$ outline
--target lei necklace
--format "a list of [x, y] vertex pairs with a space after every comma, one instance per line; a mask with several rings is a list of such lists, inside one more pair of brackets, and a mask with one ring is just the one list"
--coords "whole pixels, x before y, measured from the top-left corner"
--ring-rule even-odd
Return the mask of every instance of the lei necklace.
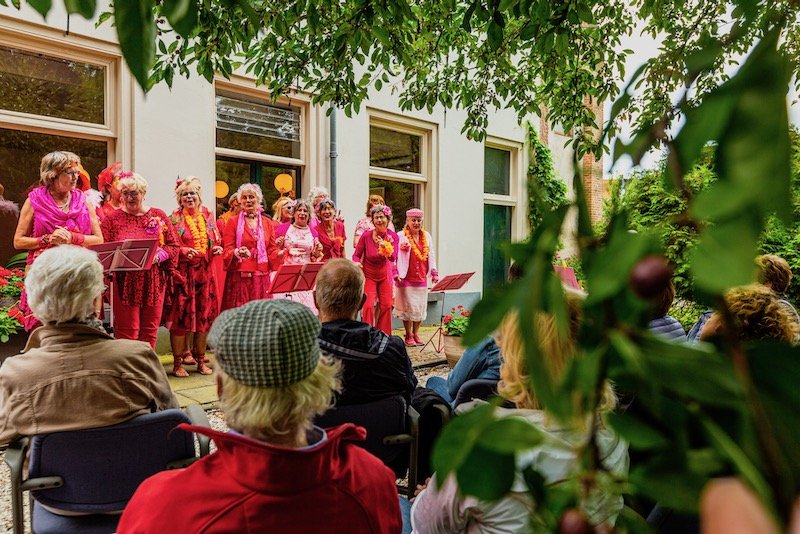
[[420, 235], [422, 246], [422, 250], [421, 252], [415, 240], [412, 236], [408, 228], [404, 228], [404, 233], [410, 244], [412, 250], [416, 257], [422, 262], [427, 261], [429, 254], [429, 245], [425, 234], [424, 229], [420, 229]]
[[378, 253], [385, 258], [391, 258], [394, 252], [394, 247], [389, 239], [381, 239], [377, 234], [377, 232], [373, 231], [373, 238], [378, 248]]
[[183, 210], [183, 215], [187, 226], [192, 236], [195, 250], [197, 250], [200, 255], [206, 255], [208, 248], [208, 236], [206, 222], [201, 212], [194, 217], [189, 214], [187, 210]]

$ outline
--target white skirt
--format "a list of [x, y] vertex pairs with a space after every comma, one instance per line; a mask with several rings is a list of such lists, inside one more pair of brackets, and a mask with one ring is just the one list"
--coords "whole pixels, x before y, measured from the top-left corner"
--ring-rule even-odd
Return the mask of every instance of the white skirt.
[[396, 291], [393, 315], [394, 317], [403, 321], [411, 321], [418, 322], [422, 321], [426, 318], [428, 289], [427, 287], [397, 286]]

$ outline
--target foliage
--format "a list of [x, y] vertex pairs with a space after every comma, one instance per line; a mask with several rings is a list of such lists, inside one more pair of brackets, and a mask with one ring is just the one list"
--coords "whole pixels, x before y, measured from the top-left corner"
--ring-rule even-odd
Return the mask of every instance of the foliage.
[[566, 184], [556, 174], [553, 163], [551, 149], [540, 140], [537, 131], [528, 123], [529, 164], [527, 173], [528, 203], [528, 219], [531, 228], [536, 228], [543, 220], [543, 214], [554, 210], [569, 203], [566, 197]]
[[18, 299], [21, 295], [24, 284], [24, 271], [20, 269], [13, 269], [11, 270], [0, 267], [0, 297], [8, 297]]
[[693, 302], [680, 299], [676, 299], [667, 314], [679, 321], [686, 332], [688, 333], [691, 328], [696, 322], [706, 307]]
[[10, 308], [0, 308], [0, 343], [7, 343], [11, 335], [12, 335], [22, 328], [22, 313], [15, 307]]
[[450, 313], [443, 318], [443, 327], [446, 335], [459, 336], [463, 336], [467, 329], [472, 311], [464, 308], [463, 304], [456, 307], [452, 307]]
[[[210, 81], [217, 74], [228, 77], [241, 66], [276, 96], [298, 89], [310, 92], [317, 103], [328, 102], [344, 108], [346, 115], [359, 111], [370, 90], [392, 85], [403, 109], [461, 108], [467, 111], [463, 130], [471, 139], [484, 139], [489, 116], [495, 108], [512, 108], [522, 119], [544, 107], [551, 122], [575, 133], [574, 142], [579, 152], [602, 147], [592, 130], [599, 126], [585, 99], [602, 102], [616, 95], [617, 81], [625, 77], [625, 60], [635, 51], [621, 49], [621, 38], [643, 28], [645, 33], [662, 38], [661, 52], [638, 71], [639, 96], [626, 93], [619, 99], [609, 131], [615, 133], [618, 119], [632, 120], [637, 128], [652, 124], [657, 116], [662, 130], [674, 125], [727, 78], [725, 72], [781, 19], [779, 46], [792, 72], [797, 73], [800, 62], [800, 33], [796, 29], [800, 6], [796, 1], [751, 2], [743, 0], [712, 0], [688, 3], [682, 0], [584, 0], [556, 3], [540, 0], [392, 0], [385, 2], [222, 0], [129, 0], [113, 2], [111, 12], [100, 14], [100, 23], [113, 17], [123, 55], [138, 84], [147, 89], [161, 80], [171, 85], [176, 74], [186, 76], [193, 70]], [[68, 11], [89, 18], [95, 15], [97, 0], [63, 0]], [[687, 74], [692, 74], [693, 87], [685, 106], [672, 106], [671, 95], [683, 88]], [[25, 0], [44, 16], [53, 4], [49, 1]], [[23, 0], [0, 0], [0, 4], [19, 6]]]

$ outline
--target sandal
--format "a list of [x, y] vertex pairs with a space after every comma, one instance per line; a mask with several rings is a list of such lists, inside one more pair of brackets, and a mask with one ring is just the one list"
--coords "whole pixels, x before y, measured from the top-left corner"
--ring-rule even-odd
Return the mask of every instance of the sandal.
[[183, 359], [179, 356], [174, 356], [174, 362], [172, 374], [176, 377], [188, 377], [189, 373], [182, 367]]
[[205, 362], [206, 360], [203, 355], [196, 355], [196, 359], [198, 363], [197, 368], [198, 373], [202, 375], [209, 375], [213, 374], [213, 369], [207, 366]]
[[416, 345], [417, 346], [424, 346], [424, 343], [417, 334], [413, 334], [413, 338]]
[[406, 346], [411, 347], [417, 346], [412, 334], [411, 336], [410, 334], [406, 335], [404, 341]]
[[184, 353], [183, 358], [183, 364], [188, 365], [195, 365], [198, 363], [197, 362], [192, 353], [189, 349]]

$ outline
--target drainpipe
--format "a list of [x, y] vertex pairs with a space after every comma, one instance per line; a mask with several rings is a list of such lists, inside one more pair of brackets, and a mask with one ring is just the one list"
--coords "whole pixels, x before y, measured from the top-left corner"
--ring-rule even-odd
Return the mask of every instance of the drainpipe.
[[337, 200], [337, 160], [338, 156], [337, 149], [336, 113], [336, 107], [332, 107], [329, 118], [330, 140], [330, 192], [331, 198], [336, 204]]

